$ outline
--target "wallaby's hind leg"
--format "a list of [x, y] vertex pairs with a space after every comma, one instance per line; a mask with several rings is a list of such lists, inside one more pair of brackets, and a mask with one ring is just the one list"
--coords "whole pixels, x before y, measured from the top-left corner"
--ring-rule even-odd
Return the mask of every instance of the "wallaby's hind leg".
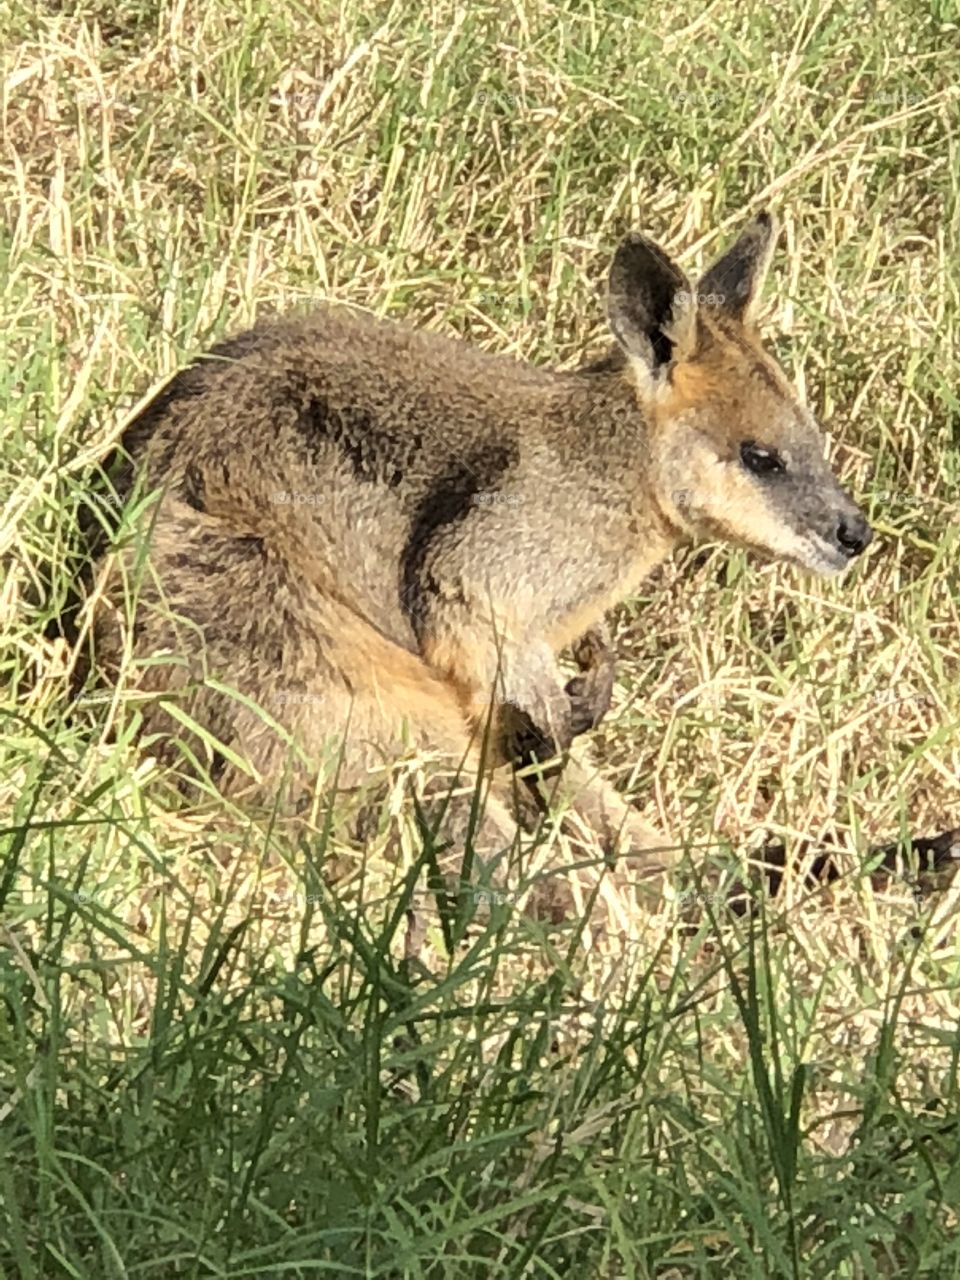
[[647, 907], [655, 907], [661, 902], [666, 875], [684, 860], [683, 845], [648, 824], [611, 784], [604, 779], [583, 748], [568, 752], [563, 769], [544, 785], [551, 807], [568, 815], [564, 825], [575, 838], [594, 834], [610, 863], [614, 880], [630, 888]]
[[[177, 743], [186, 743], [223, 793], [239, 801], [273, 806], [281, 795], [280, 812], [291, 809], [335, 775], [340, 789], [358, 788], [403, 756], [424, 754], [448, 775], [459, 774], [458, 789], [468, 793], [451, 801], [446, 819], [451, 852], [469, 827], [470, 790], [476, 785], [480, 767], [479, 743], [473, 740], [455, 693], [419, 659], [352, 610], [328, 585], [323, 565], [294, 565], [265, 539], [236, 532], [222, 520], [166, 496], [153, 526], [146, 560], [131, 546], [107, 563], [94, 611], [98, 666], [115, 679], [124, 668], [127, 687], [155, 697], [143, 704], [144, 731], [161, 735], [157, 748], [170, 763], [183, 759]], [[477, 852], [490, 857], [511, 846], [518, 831], [503, 801], [492, 797], [474, 833]], [[207, 738], [189, 733], [171, 705], [207, 731]], [[440, 804], [441, 779], [428, 789], [431, 811]], [[129, 604], [135, 609], [129, 632], [123, 622]]]
[[[233, 531], [220, 520], [167, 498], [154, 525], [149, 559], [139, 572], [134, 548], [120, 555], [105, 588], [98, 649], [101, 664], [116, 671], [130, 658], [126, 684], [157, 696], [144, 709], [146, 731], [164, 734], [171, 745], [186, 740], [222, 791], [238, 800], [291, 809], [335, 777], [343, 790], [361, 786], [406, 755], [430, 757], [429, 778], [424, 794], [427, 820], [438, 819], [444, 874], [458, 876], [468, 849], [513, 882], [522, 877], [520, 812], [509, 768], [487, 769], [482, 760], [482, 732], [468, 725], [457, 693], [419, 658], [351, 609], [326, 580], [323, 565], [293, 563], [262, 538]], [[643, 826], [635, 812], [575, 754], [558, 782], [560, 793], [612, 845], [623, 835], [631, 848], [651, 851], [650, 871], [667, 864], [664, 840]], [[226, 750], [188, 733], [163, 703], [175, 702]], [[133, 626], [125, 645], [122, 625], [124, 580], [137, 603]], [[472, 812], [478, 787], [484, 801], [478, 821]]]

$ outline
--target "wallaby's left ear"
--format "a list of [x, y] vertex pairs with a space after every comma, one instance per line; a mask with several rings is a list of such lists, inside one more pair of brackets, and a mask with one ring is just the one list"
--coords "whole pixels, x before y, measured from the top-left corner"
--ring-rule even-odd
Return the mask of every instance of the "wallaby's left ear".
[[761, 292], [775, 245], [778, 230], [775, 218], [768, 212], [761, 212], [744, 231], [734, 245], [713, 264], [700, 280], [698, 287], [700, 306], [720, 311], [742, 321], [747, 318]]
[[695, 336], [696, 307], [692, 288], [685, 274], [655, 242], [636, 232], [630, 232], [621, 242], [617, 249], [609, 272], [607, 308], [609, 325], [622, 350], [650, 374], [655, 375], [660, 367], [685, 356]]

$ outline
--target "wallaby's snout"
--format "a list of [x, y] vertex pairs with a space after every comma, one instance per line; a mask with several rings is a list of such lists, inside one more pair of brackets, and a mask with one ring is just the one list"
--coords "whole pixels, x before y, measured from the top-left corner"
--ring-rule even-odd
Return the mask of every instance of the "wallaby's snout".
[[693, 285], [661, 248], [641, 235], [629, 234], [618, 248], [610, 272], [608, 314], [611, 328], [625, 356], [645, 418], [651, 422], [649, 464], [643, 483], [668, 523], [683, 533], [723, 538], [824, 574], [839, 573], [867, 548], [873, 534], [863, 514], [839, 484], [825, 460], [823, 442], [814, 417], [799, 398], [775, 360], [764, 349], [750, 318], [772, 256], [776, 232], [772, 216], [760, 213], [727, 252]]
[[[820, 432], [811, 414], [790, 396], [782, 398], [772, 382], [768, 390], [753, 385], [738, 408], [741, 418], [765, 426], [762, 446], [753, 439], [743, 442], [718, 484], [723, 496], [723, 532], [736, 541], [827, 576], [842, 572], [865, 550], [874, 535], [862, 511], [838, 481], [825, 458]], [[706, 526], [716, 519], [716, 509], [705, 514]], [[749, 371], [743, 370], [744, 385], [749, 386]]]
[[812, 466], [797, 466], [793, 475], [785, 473], [780, 491], [762, 497], [768, 503], [771, 517], [779, 521], [782, 531], [775, 545], [782, 557], [820, 574], [830, 575], [842, 572], [863, 552], [873, 539], [873, 531], [860, 509], [836, 480], [818, 451]]
[[852, 516], [841, 516], [837, 529], [837, 540], [844, 553], [852, 560], [861, 554], [873, 539], [873, 531], [861, 512], [857, 510]]

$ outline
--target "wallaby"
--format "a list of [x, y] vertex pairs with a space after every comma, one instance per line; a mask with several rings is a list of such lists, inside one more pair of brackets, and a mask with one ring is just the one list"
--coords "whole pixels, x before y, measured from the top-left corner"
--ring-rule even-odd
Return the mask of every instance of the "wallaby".
[[[649, 828], [570, 742], [605, 711], [612, 675], [601, 632], [603, 618], [683, 541], [698, 536], [727, 540], [827, 575], [843, 571], [871, 542], [871, 528], [826, 464], [819, 429], [750, 323], [775, 240], [774, 219], [762, 212], [695, 285], [652, 240], [632, 232], [618, 246], [609, 271], [607, 317], [614, 341], [605, 357], [569, 372], [535, 367], [337, 305], [263, 324], [214, 348], [208, 357], [179, 372], [125, 431], [118, 492], [155, 492], [143, 515], [147, 546], [126, 546], [106, 557], [95, 628], [101, 667], [128, 665], [128, 680], [169, 700], [187, 698], [191, 717], [228, 749], [212, 761], [222, 789], [239, 794], [249, 779], [234, 760], [247, 761], [268, 793], [286, 775], [293, 746], [303, 786], [333, 740], [341, 745], [339, 781], [346, 787], [412, 746], [493, 780], [478, 838], [491, 850], [514, 838], [517, 811], [508, 758], [536, 743], [539, 758], [565, 753], [556, 796], [611, 846], [647, 855], [651, 869], [668, 866], [680, 848]], [[137, 609], [125, 658], [118, 605], [132, 580], [139, 578]], [[557, 655], [579, 641], [585, 675], [565, 684]], [[167, 726], [161, 699], [149, 724]]]

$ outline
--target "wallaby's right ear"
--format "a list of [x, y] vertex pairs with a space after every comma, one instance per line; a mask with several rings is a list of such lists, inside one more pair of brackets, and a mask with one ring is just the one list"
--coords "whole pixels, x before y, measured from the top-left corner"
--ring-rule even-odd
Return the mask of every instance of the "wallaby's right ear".
[[707, 305], [712, 309], [722, 311], [742, 322], [748, 318], [763, 285], [777, 239], [777, 222], [768, 211], [762, 211], [746, 228], [735, 243], [702, 277], [697, 288], [702, 301], [707, 298]]
[[631, 232], [621, 242], [615, 254], [609, 274], [607, 311], [610, 327], [619, 345], [628, 356], [644, 365], [651, 373], [686, 354], [694, 339], [696, 320], [695, 297], [687, 277], [659, 246], [639, 233]]

